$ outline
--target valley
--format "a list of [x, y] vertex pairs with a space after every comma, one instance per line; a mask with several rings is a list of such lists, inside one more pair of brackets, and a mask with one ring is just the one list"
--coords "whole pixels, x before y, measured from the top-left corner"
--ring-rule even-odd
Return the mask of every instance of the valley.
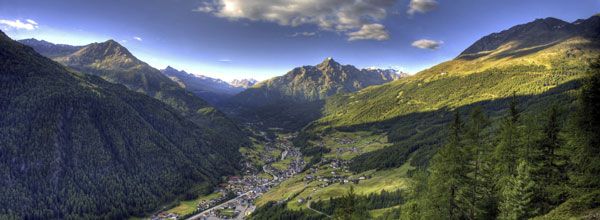
[[[221, 219], [225, 218], [234, 219], [242, 219], [251, 213], [256, 207], [255, 203], [256, 199], [262, 197], [265, 193], [289, 179], [302, 172], [305, 164], [302, 155], [297, 148], [293, 147], [291, 141], [295, 136], [294, 134], [274, 133], [271, 130], [271, 135], [267, 136], [266, 132], [255, 132], [256, 137], [265, 141], [258, 141], [254, 140], [254, 145], [240, 150], [244, 158], [241, 164], [245, 167], [239, 176], [229, 176], [226, 181], [218, 186], [212, 194], [188, 201], [183, 201], [174, 207], [166, 211], [162, 211], [150, 217], [152, 219], [167, 219], [172, 217], [176, 217], [186, 219]], [[231, 216], [227, 217], [221, 214], [222, 210], [233, 209]], [[247, 154], [261, 155], [260, 158], [253, 158]], [[248, 128], [246, 129], [257, 131], [254, 129]]]
[[[339, 17], [302, 16], [289, 20], [277, 16], [280, 11], [293, 11], [302, 5], [300, 0], [291, 6], [272, 1], [274, 11], [262, 15], [259, 1], [241, 10], [250, 1], [206, 1], [192, 13], [210, 13], [210, 19], [229, 18], [224, 28], [237, 25], [238, 20], [248, 20], [242, 26], [249, 27], [259, 20], [262, 26], [247, 35], [256, 38], [268, 38], [269, 21], [286, 28], [304, 28], [318, 22], [320, 33], [298, 32], [253, 45], [252, 56], [238, 60], [242, 39], [211, 53], [211, 58], [189, 65], [199, 48], [214, 50], [212, 43], [235, 36], [237, 32], [224, 32], [198, 44], [177, 37], [180, 51], [169, 51], [165, 37], [113, 39], [77, 46], [28, 38], [16, 41], [3, 32], [44, 28], [32, 20], [0, 20], [0, 101], [0, 219], [83, 219], [298, 220], [493, 219], [510, 220], [533, 219], [599, 219], [600, 209], [600, 14], [570, 22], [551, 17], [534, 19], [478, 38], [459, 52], [436, 54], [446, 60], [409, 75], [399, 67], [364, 67], [372, 55], [384, 66], [390, 61], [378, 54], [398, 49], [389, 44], [390, 34], [381, 20], [387, 16], [393, 1], [358, 1], [363, 6], [351, 13], [368, 13], [355, 20], [347, 9], [325, 10], [344, 1], [320, 5], [314, 11], [324, 10]], [[307, 52], [295, 44], [292, 51], [276, 51], [279, 56], [264, 71], [284, 71], [260, 82], [246, 75], [226, 80], [194, 73], [201, 67], [210, 68], [216, 76], [225, 71], [262, 64], [258, 59], [282, 41], [304, 37], [316, 42], [341, 36], [349, 38], [329, 50], [312, 48], [311, 54], [365, 52], [350, 60], [363, 65], [342, 64], [332, 57], [320, 58], [314, 65], [298, 64]], [[410, 44], [417, 57], [435, 55], [441, 47], [456, 47], [443, 40], [419, 39]], [[437, 0], [409, 0], [411, 20], [439, 6]], [[171, 59], [148, 58], [149, 50], [140, 49], [145, 42], [159, 45]], [[168, 65], [160, 70], [155, 63], [183, 66], [188, 72]], [[382, 47], [375, 53], [366, 49], [373, 46]], [[369, 43], [355, 42], [366, 39], [375, 40]]]
[[[343, 194], [352, 187], [360, 194], [380, 193], [382, 191], [390, 192], [408, 188], [410, 181], [406, 173], [415, 168], [408, 165], [391, 170], [381, 171], [372, 170], [358, 173], [350, 171], [348, 165], [351, 159], [360, 154], [384, 148], [389, 145], [386, 135], [368, 132], [341, 132], [327, 137], [323, 137], [323, 141], [315, 142], [317, 146], [327, 146], [329, 153], [323, 154], [316, 164], [312, 164], [310, 169], [305, 169], [308, 161], [315, 160], [310, 156], [305, 156], [291, 143], [297, 134], [291, 133], [281, 133], [277, 128], [265, 131], [254, 132], [257, 137], [266, 142], [255, 141], [253, 147], [240, 149], [245, 159], [243, 163], [246, 168], [241, 176], [230, 176], [225, 183], [219, 185], [212, 194], [188, 201], [182, 201], [171, 209], [153, 215], [150, 219], [167, 219], [173, 217], [184, 219], [242, 219], [248, 216], [258, 207], [262, 206], [271, 201], [286, 204], [289, 209], [296, 210], [306, 209], [323, 216], [329, 215], [310, 207], [312, 201], [324, 200]], [[220, 210], [232, 209], [235, 214], [229, 217], [221, 215]], [[256, 155], [263, 155], [259, 158], [252, 158]]]

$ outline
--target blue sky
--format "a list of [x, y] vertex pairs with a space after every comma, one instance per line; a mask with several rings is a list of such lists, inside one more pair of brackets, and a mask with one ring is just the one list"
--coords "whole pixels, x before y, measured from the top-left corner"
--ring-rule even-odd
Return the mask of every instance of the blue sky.
[[229, 80], [236, 78], [255, 78], [260, 80], [284, 74], [295, 66], [319, 64], [325, 57], [333, 57], [341, 63], [364, 67], [396, 68], [413, 73], [454, 57], [482, 36], [539, 18], [554, 17], [571, 22], [580, 18], [586, 18], [600, 12], [600, 0], [363, 0], [130, 0], [116, 1], [100, 0], [0, 0], [0, 28], [14, 39], [36, 38], [64, 44], [81, 45], [113, 39], [120, 42], [139, 58], [157, 68], [163, 68], [168, 65], [191, 72]]

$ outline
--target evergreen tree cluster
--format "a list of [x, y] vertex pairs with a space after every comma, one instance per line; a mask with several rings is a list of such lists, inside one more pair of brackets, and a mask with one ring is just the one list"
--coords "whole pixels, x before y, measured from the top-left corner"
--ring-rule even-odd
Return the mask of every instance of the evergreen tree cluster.
[[[426, 219], [527, 219], [531, 217], [545, 214], [570, 199], [576, 199], [580, 197], [597, 197], [600, 186], [600, 134], [600, 69], [597, 62], [592, 67], [592, 74], [585, 82], [580, 94], [576, 110], [567, 116], [557, 107], [550, 107], [546, 112], [527, 118], [522, 116], [516, 101], [511, 102], [508, 114], [501, 120], [497, 129], [490, 126], [490, 120], [480, 108], [473, 109], [467, 120], [463, 120], [460, 113], [456, 113], [448, 134], [447, 143], [434, 155], [426, 178], [422, 178], [416, 202], [412, 203], [412, 217]], [[589, 204], [583, 204], [587, 210], [598, 207], [598, 199], [588, 199]]]

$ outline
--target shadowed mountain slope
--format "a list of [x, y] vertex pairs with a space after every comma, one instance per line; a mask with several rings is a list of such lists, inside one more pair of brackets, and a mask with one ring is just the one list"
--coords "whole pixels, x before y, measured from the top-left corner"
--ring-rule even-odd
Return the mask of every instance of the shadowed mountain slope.
[[[137, 92], [132, 92], [124, 86], [107, 82], [98, 77], [73, 71], [37, 53], [31, 48], [15, 42], [0, 32], [0, 169], [1, 219], [123, 219], [131, 215], [139, 215], [150, 211], [186, 192], [193, 195], [198, 194], [200, 189], [206, 190], [219, 181], [222, 175], [231, 174], [235, 171], [239, 157], [236, 150], [228, 142], [210, 135], [211, 131], [187, 119], [177, 110], [157, 100]], [[194, 186], [199, 186], [195, 191], [189, 190]]]
[[[186, 90], [158, 70], [138, 59], [128, 50], [113, 40], [109, 40], [101, 43], [93, 43], [85, 46], [73, 53], [52, 59], [81, 72], [98, 76], [110, 82], [121, 84], [134, 91], [142, 93], [160, 100], [181, 112], [185, 116], [201, 127], [206, 128], [208, 137], [215, 139], [222, 139], [230, 142], [230, 147], [236, 148], [245, 143], [245, 137], [241, 131], [234, 123], [218, 110], [201, 98]], [[35, 45], [32, 45], [34, 49], [39, 50]]]

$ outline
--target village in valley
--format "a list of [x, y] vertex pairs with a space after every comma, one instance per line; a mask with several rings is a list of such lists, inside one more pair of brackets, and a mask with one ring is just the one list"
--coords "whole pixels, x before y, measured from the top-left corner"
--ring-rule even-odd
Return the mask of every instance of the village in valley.
[[[292, 141], [297, 134], [283, 134], [269, 135], [265, 132], [257, 132], [256, 134], [263, 140], [261, 145], [254, 148], [260, 148], [258, 152], [245, 153], [242, 163], [244, 170], [243, 175], [227, 177], [226, 181], [219, 185], [209, 197], [195, 201], [195, 211], [184, 215], [175, 212], [163, 211], [152, 216], [152, 220], [169, 219], [199, 219], [203, 220], [234, 219], [243, 219], [254, 211], [257, 200], [266, 193], [278, 187], [287, 180], [299, 177], [305, 188], [309, 188], [310, 194], [302, 195], [298, 193], [277, 199], [278, 203], [291, 202], [299, 205], [303, 205], [312, 210], [319, 212], [310, 207], [310, 201], [319, 188], [326, 188], [334, 185], [358, 184], [362, 181], [370, 179], [372, 175], [352, 173], [349, 169], [349, 155], [357, 155], [361, 153], [363, 148], [356, 145], [371, 145], [377, 142], [372, 140], [365, 143], [358, 143], [358, 138], [336, 137], [329, 140], [337, 147], [310, 167], [307, 167], [308, 158], [302, 155], [299, 148], [294, 147]], [[327, 143], [323, 141], [316, 144], [323, 148]]]

